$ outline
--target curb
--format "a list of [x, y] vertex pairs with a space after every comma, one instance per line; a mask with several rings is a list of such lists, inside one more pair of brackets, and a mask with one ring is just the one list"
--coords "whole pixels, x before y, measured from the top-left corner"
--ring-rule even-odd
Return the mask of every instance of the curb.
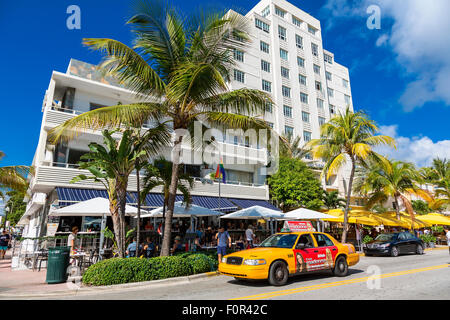
[[76, 295], [80, 293], [91, 293], [101, 291], [111, 291], [144, 287], [156, 287], [194, 282], [201, 279], [208, 278], [219, 275], [219, 271], [214, 271], [205, 273], [187, 276], [177, 277], [150, 281], [130, 283], [105, 286], [81, 286], [80, 288], [73, 290], [55, 291], [51, 292], [47, 291], [39, 291], [26, 293], [10, 294], [5, 293], [0, 295], [0, 299], [5, 298], [3, 299], [25, 298], [29, 297], [30, 298], [39, 296], [41, 297], [45, 296], [49, 297], [54, 296], [67, 296]]

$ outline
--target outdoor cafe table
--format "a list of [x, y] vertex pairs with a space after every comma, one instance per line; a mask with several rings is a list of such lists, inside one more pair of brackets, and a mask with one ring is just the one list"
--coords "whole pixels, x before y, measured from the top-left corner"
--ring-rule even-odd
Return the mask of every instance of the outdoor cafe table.
[[70, 258], [74, 259], [75, 260], [75, 264], [76, 266], [80, 266], [82, 263], [86, 254], [85, 252], [78, 252], [71, 255], [70, 254]]

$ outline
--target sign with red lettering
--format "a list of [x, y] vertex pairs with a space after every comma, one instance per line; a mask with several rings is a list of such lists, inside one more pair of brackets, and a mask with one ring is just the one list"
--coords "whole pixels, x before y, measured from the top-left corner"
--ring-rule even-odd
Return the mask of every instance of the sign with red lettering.
[[299, 232], [316, 231], [311, 222], [309, 221], [285, 221], [284, 226], [284, 228], [290, 229], [293, 232]]

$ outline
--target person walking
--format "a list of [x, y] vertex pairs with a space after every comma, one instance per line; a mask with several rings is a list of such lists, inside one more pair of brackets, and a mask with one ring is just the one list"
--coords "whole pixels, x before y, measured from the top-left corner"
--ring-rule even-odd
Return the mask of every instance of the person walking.
[[72, 227], [72, 233], [69, 235], [68, 240], [68, 245], [71, 249], [70, 250], [70, 255], [73, 255], [75, 252], [77, 240], [77, 235], [78, 231], [79, 231], [77, 226], [73, 226], [75, 227]]
[[254, 238], [255, 240], [255, 234], [253, 232], [253, 226], [250, 224], [249, 223], [247, 230], [245, 231], [247, 244], [247, 248], [249, 249], [253, 248]]
[[226, 229], [222, 226], [220, 226], [218, 232], [215, 237], [217, 241], [217, 246], [218, 260], [220, 264], [222, 261], [222, 256], [226, 255], [226, 251], [227, 245], [231, 248], [231, 238], [228, 232], [224, 230]]
[[449, 248], [449, 255], [450, 253], [450, 229], [446, 228], [448, 229], [445, 229], [446, 236], [447, 240], [447, 244]]
[[10, 236], [5, 228], [0, 236], [0, 259], [4, 259], [5, 255], [9, 245], [10, 239], [11, 239]]

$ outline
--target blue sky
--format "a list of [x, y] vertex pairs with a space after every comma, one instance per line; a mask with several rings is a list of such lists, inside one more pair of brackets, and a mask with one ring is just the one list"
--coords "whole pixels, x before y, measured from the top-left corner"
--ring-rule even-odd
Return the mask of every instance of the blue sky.
[[[324, 47], [334, 53], [336, 61], [348, 67], [350, 71], [353, 99], [356, 110], [364, 109], [381, 127], [382, 132], [396, 136], [398, 143], [398, 151], [385, 151], [391, 156], [425, 166], [435, 156], [450, 158], [450, 141], [448, 126], [450, 115], [450, 51], [449, 19], [443, 15], [450, 12], [450, 0], [423, 1], [419, 0], [372, 0], [291, 0], [290, 2], [319, 19], [322, 24]], [[41, 110], [43, 98], [53, 69], [64, 73], [71, 58], [97, 64], [101, 56], [81, 45], [82, 37], [109, 37], [130, 44], [131, 35], [124, 21], [132, 15], [131, 2], [115, 0], [61, 0], [55, 1], [5, 0], [0, 2], [0, 26], [3, 37], [3, 48], [0, 52], [3, 75], [0, 79], [0, 99], [2, 106], [0, 121], [0, 149], [7, 154], [0, 164], [31, 164], [38, 141], [42, 115]], [[204, 5], [236, 9], [241, 12], [247, 12], [257, 1], [242, 0], [208, 1], [174, 0], [174, 4], [187, 13], [199, 5]], [[367, 7], [375, 2], [381, 9], [381, 30], [369, 30], [365, 24], [369, 16], [366, 12]], [[81, 10], [81, 30], [70, 30], [66, 28], [67, 6], [77, 4]]]

